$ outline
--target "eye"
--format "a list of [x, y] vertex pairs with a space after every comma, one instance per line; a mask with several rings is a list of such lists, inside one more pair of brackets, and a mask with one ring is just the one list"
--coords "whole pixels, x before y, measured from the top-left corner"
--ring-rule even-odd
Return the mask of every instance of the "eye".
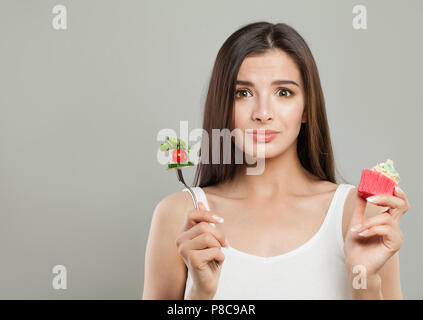
[[[244, 94], [247, 93], [248, 95], [249, 91], [244, 89], [242, 90], [237, 90], [235, 94], [235, 96], [238, 98], [240, 98], [249, 97]], [[237, 94], [240, 93], [241, 93], [241, 96]]]
[[292, 95], [293, 93], [289, 90], [284, 88], [280, 88], [282, 89], [278, 90], [278, 92], [283, 92], [285, 93], [281, 96], [287, 96], [287, 97]]

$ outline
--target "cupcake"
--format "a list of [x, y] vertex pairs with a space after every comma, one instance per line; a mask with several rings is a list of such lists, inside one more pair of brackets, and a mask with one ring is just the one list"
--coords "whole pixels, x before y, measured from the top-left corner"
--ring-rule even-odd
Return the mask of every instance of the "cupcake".
[[362, 173], [360, 183], [358, 187], [358, 192], [359, 196], [365, 199], [368, 197], [380, 194], [384, 194], [393, 195], [395, 186], [397, 186], [399, 182], [400, 178], [399, 173], [395, 170], [393, 161], [389, 159], [385, 163], [381, 163], [375, 166], [371, 169], [366, 169], [362, 170]]
[[178, 138], [171, 138], [166, 135], [166, 141], [160, 145], [160, 151], [171, 151], [171, 160], [168, 164], [168, 169], [181, 168], [195, 165], [194, 163], [188, 160], [188, 154], [191, 148], [191, 147], [186, 144], [182, 139]]

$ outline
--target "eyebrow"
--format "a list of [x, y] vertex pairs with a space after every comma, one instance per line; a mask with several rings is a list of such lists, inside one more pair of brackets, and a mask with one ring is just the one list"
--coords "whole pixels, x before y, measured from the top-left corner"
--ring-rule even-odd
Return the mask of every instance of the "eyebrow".
[[[276, 80], [271, 83], [272, 85], [276, 85], [291, 84], [298, 86], [296, 87], [300, 87], [299, 84], [294, 81], [290, 80]], [[248, 85], [254, 87], [254, 85], [252, 82], [243, 80], [236, 80], [236, 84], [239, 85]]]

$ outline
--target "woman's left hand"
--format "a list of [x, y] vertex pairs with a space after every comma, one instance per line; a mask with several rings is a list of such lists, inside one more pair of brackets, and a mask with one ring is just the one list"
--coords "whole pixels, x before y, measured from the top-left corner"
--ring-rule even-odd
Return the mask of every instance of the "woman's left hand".
[[[409, 203], [405, 193], [400, 188], [394, 191], [394, 195], [381, 194], [374, 197], [371, 202], [379, 206], [389, 207], [387, 211], [372, 217], [366, 219], [364, 216], [366, 205], [366, 201], [357, 195], [357, 201], [351, 219], [348, 231], [345, 237], [344, 246], [344, 251], [348, 273], [351, 277], [354, 266], [359, 266], [364, 267], [368, 278], [377, 274], [389, 258], [395, 254], [401, 247], [403, 235], [400, 229], [400, 221], [403, 214], [409, 210]], [[372, 200], [370, 197], [367, 201]]]

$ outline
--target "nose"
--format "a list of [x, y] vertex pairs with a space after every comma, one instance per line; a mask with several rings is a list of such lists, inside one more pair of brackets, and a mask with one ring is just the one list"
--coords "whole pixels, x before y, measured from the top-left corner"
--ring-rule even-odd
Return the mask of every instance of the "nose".
[[264, 123], [268, 122], [272, 120], [273, 120], [273, 116], [269, 109], [267, 108], [260, 108], [258, 109], [253, 111], [252, 116], [252, 120], [254, 121], [258, 121]]

